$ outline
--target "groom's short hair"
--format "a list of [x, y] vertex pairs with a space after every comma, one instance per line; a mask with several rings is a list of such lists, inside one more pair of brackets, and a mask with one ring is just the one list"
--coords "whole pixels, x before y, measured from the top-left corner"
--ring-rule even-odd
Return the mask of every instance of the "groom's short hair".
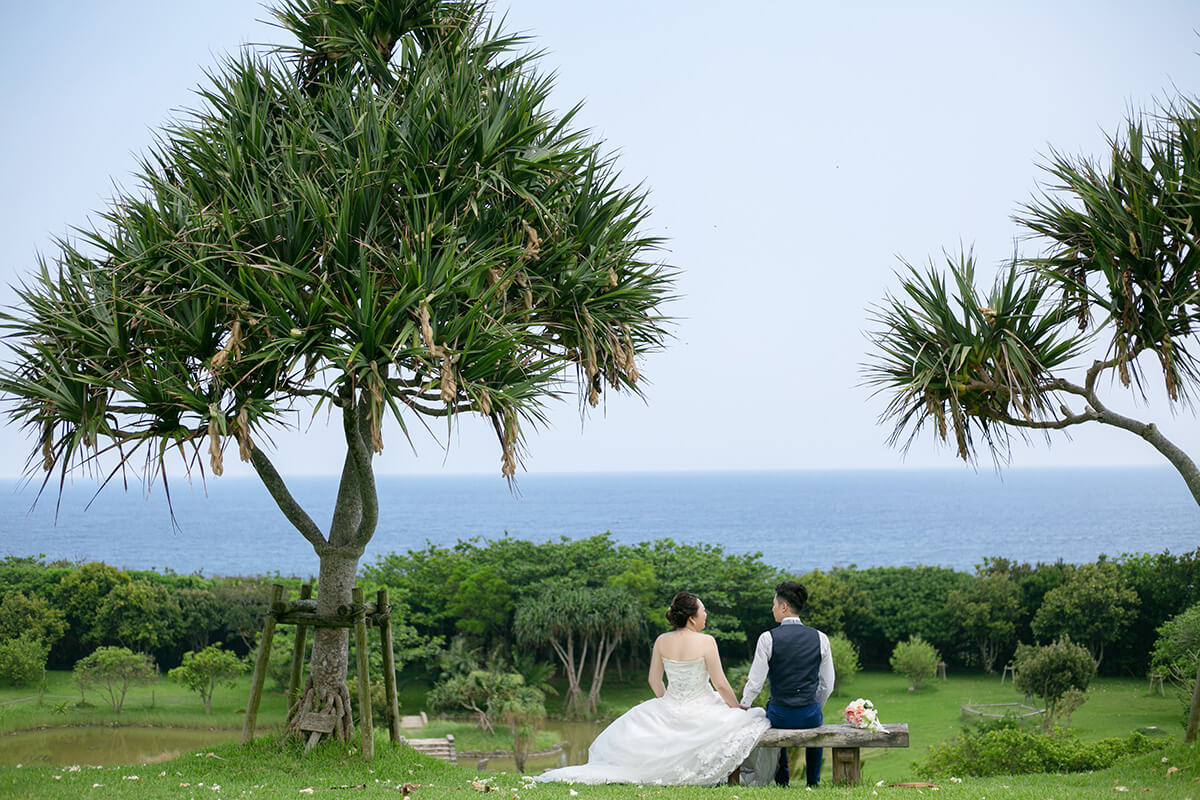
[[795, 581], [784, 581], [775, 587], [775, 592], [776, 596], [783, 600], [795, 613], [799, 614], [806, 604], [808, 597], [808, 592], [805, 586]]

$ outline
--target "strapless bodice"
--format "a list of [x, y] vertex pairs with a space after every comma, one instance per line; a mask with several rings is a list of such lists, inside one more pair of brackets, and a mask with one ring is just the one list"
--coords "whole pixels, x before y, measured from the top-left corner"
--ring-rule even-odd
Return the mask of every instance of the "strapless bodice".
[[707, 666], [704, 658], [688, 661], [679, 661], [663, 658], [664, 667], [667, 679], [667, 688], [664, 696], [673, 700], [684, 701], [689, 700], [705, 692], [709, 693], [713, 691], [709, 683]]

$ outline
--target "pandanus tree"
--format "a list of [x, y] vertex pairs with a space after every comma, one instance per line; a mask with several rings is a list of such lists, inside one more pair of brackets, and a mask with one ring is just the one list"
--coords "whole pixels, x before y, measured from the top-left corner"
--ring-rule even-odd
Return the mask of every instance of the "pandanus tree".
[[[1112, 410], [1101, 397], [1101, 388], [1117, 383], [1145, 400], [1152, 369], [1160, 373], [1168, 404], [1189, 406], [1200, 383], [1196, 349], [1200, 323], [1200, 104], [1186, 98], [1154, 114], [1131, 118], [1121, 136], [1110, 139], [1110, 156], [1103, 162], [1054, 154], [1046, 167], [1051, 180], [1045, 193], [1023, 207], [1017, 219], [1044, 248], [1037, 258], [1012, 260], [987, 294], [976, 287], [972, 257], [948, 258], [949, 283], [942, 271], [910, 268], [901, 276], [903, 293], [887, 298], [873, 314], [878, 327], [870, 336], [873, 350], [864, 369], [867, 382], [889, 398], [882, 419], [894, 425], [890, 441], [909, 444], [927, 424], [942, 441], [952, 436], [959, 457], [974, 461], [979, 440], [1000, 462], [1009, 459], [1011, 438], [1094, 423], [1120, 428], [1144, 439], [1172, 464], [1200, 505], [1200, 472], [1192, 458], [1151, 423]], [[1189, 742], [1195, 738], [1200, 717], [1200, 674], [1186, 731]], [[1098, 348], [1103, 356], [1082, 365], [1089, 348]], [[1073, 366], [1082, 369], [1083, 381], [1065, 377]]]
[[[511, 479], [520, 462], [526, 429], [546, 422], [546, 404], [578, 387], [582, 400], [595, 407], [606, 389], [639, 391], [637, 359], [663, 343], [665, 322], [659, 309], [671, 290], [672, 273], [657, 260], [659, 241], [642, 232], [648, 210], [644, 190], [625, 187], [601, 144], [573, 126], [574, 109], [559, 115], [548, 107], [552, 79], [537, 72], [527, 41], [494, 28], [483, 4], [465, 0], [283, 0], [274, 14], [296, 43], [228, 58], [199, 92], [199, 108], [166, 128], [139, 167], [138, 189], [115, 198], [94, 226], [57, 243], [2, 318], [12, 355], [0, 370], [9, 415], [37, 436], [29, 466], [61, 481], [74, 469], [100, 468], [104, 484], [131, 468], [166, 485], [167, 467], [221, 473], [228, 448], [251, 464], [282, 512], [319, 556], [318, 611], [329, 615], [350, 601], [358, 564], [379, 520], [372, 458], [383, 449], [385, 420], [409, 438], [414, 425], [479, 413], [496, 432], [503, 476]], [[325, 529], [296, 501], [269, 451], [269, 435], [287, 427], [305, 410], [327, 410], [340, 424], [345, 443], [335, 509]], [[346, 630], [316, 628], [311, 659], [311, 711], [339, 705], [349, 731]]]

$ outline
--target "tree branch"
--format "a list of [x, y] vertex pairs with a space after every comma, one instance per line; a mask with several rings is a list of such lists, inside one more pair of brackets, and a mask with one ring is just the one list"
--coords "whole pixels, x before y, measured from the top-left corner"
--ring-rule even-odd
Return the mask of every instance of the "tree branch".
[[[370, 406], [365, 398], [359, 401], [358, 409], [348, 408], [344, 415], [348, 442], [352, 442], [350, 452], [358, 478], [358, 488], [361, 500], [361, 512], [357, 529], [354, 538], [354, 545], [364, 547], [374, 533], [378, 520], [378, 498], [371, 460], [373, 451], [365, 444], [370, 435]], [[350, 427], [353, 423], [356, 435], [351, 435]]]
[[294, 498], [268, 457], [251, 441], [250, 446], [251, 462], [256, 472], [284, 515], [293, 525], [313, 546], [318, 553], [329, 544], [318, 527]]

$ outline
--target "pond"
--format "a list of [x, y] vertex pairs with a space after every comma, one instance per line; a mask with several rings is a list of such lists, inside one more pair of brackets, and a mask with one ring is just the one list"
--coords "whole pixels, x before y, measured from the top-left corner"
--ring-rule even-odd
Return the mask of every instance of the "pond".
[[106, 765], [151, 763], [169, 760], [191, 750], [218, 745], [240, 739], [240, 731], [172, 728], [88, 726], [40, 729], [0, 736], [0, 764]]
[[[559, 766], [564, 764], [569, 765], [584, 764], [587, 760], [588, 748], [599, 732], [607, 726], [609, 722], [552, 720], [541, 724], [542, 729], [555, 732], [564, 743], [563, 751], [546, 756], [528, 758], [526, 765], [525, 774], [537, 774], [546, 769]], [[516, 772], [516, 767], [513, 758], [489, 758], [485, 769], [490, 772]], [[461, 753], [458, 760], [459, 765], [468, 768], [475, 765], [476, 759]]]

